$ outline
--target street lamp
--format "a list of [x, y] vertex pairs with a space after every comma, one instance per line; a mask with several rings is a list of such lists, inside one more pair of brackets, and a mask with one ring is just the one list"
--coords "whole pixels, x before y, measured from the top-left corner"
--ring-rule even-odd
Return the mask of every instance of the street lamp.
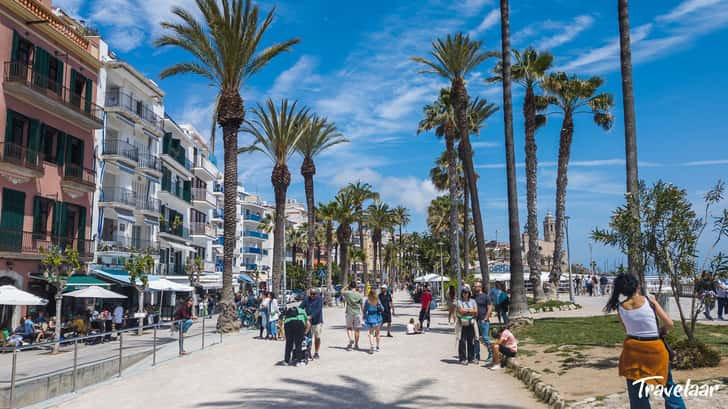
[[[569, 236], [568, 223], [571, 216], [565, 216], [565, 227], [567, 246], [567, 257], [568, 271], [569, 289], [569, 293], [570, 303], [574, 303], [575, 299], [574, 298], [574, 293], [572, 275], [572, 267], [570, 261], [570, 247]], [[560, 261], [554, 261], [559, 263]]]

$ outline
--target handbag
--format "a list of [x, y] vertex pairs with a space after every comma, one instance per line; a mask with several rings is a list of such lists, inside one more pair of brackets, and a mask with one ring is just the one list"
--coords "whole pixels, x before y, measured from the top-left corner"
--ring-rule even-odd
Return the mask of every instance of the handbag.
[[430, 302], [429, 307], [429, 309], [432, 310], [436, 310], [437, 308], [437, 303], [434, 299]]
[[650, 306], [653, 310], [655, 316], [656, 326], [658, 328], [658, 332], [659, 336], [663, 343], [668, 353], [669, 358], [669, 362], [673, 361], [675, 357], [675, 353], [669, 344], [666, 338], [666, 334], [661, 333], [660, 328], [659, 321], [657, 317], [656, 310], [651, 300], [647, 298], [648, 303], [650, 303]]
[[464, 317], [460, 317], [460, 322], [463, 327], [472, 325], [473, 317], [471, 316], [462, 316]]

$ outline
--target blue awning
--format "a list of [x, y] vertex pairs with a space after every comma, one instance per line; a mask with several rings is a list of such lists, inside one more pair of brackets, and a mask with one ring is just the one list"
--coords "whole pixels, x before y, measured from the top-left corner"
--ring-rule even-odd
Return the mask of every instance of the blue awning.
[[241, 282], [247, 282], [251, 284], [255, 284], [255, 281], [248, 275], [244, 273], [242, 273], [238, 275], [238, 281]]

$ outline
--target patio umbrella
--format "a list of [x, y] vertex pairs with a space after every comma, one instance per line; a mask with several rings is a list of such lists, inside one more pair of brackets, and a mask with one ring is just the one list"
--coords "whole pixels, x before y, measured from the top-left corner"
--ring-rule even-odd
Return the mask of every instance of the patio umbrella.
[[148, 289], [155, 290], [162, 292], [160, 294], [159, 310], [160, 316], [162, 315], [163, 299], [164, 291], [183, 292], [190, 292], [194, 290], [194, 288], [190, 286], [174, 282], [165, 278], [160, 278], [159, 280], [149, 281]]
[[21, 290], [11, 285], [0, 286], [0, 305], [46, 305], [48, 301], [27, 292]]
[[63, 294], [65, 296], [77, 298], [94, 298], [109, 299], [126, 299], [127, 297], [123, 295], [103, 288], [98, 286], [89, 286], [89, 287], [82, 289]]

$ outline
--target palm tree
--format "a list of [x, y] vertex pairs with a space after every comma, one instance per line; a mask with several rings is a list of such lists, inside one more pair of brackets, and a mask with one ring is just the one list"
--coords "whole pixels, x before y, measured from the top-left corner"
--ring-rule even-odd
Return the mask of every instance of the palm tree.
[[348, 252], [352, 232], [351, 225], [356, 219], [357, 215], [355, 202], [350, 191], [345, 188], [336, 195], [334, 200], [335, 212], [335, 219], [339, 225], [336, 232], [340, 255], [340, 260], [339, 264], [342, 276], [340, 281], [345, 288], [348, 285], [349, 275], [349, 267]]
[[394, 216], [399, 229], [399, 253], [397, 269], [397, 282], [402, 278], [399, 276], [402, 270], [402, 261], [404, 248], [403, 245], [403, 227], [410, 223], [410, 215], [408, 209], [401, 205], [394, 208]]
[[316, 172], [314, 158], [328, 149], [338, 144], [349, 142], [337, 130], [335, 124], [328, 122], [326, 118], [313, 116], [315, 117], [310, 118], [303, 134], [299, 140], [296, 148], [303, 158], [301, 169], [301, 174], [304, 178], [305, 190], [307, 206], [308, 228], [308, 256], [306, 260], [306, 268], [307, 276], [306, 280], [307, 288], [311, 288], [312, 273], [315, 242], [315, 233], [316, 211], [314, 197], [314, 187], [313, 178]]
[[[450, 215], [452, 212], [453, 205], [448, 196], [438, 196], [430, 202], [427, 211], [427, 225], [431, 234], [441, 241], [447, 240], [450, 230]], [[455, 204], [456, 222], [459, 227], [462, 223], [462, 204], [457, 200]]]
[[286, 236], [285, 243], [287, 247], [291, 249], [292, 257], [292, 263], [294, 266], [298, 266], [297, 259], [298, 250], [306, 246], [308, 233], [307, 230], [307, 225], [305, 222], [303, 225], [297, 226], [288, 226], [286, 229]]
[[514, 146], [512, 102], [510, 29], [509, 8], [509, 0], [500, 0], [501, 32], [501, 49], [504, 125], [507, 184], [509, 232], [510, 256], [511, 304], [509, 312], [512, 317], [520, 317], [529, 314], [525, 291], [523, 272], [522, 247], [520, 231], [518, 199], [516, 175], [516, 163]]
[[[547, 52], [540, 52], [530, 47], [521, 52], [517, 50], [512, 51], [515, 62], [511, 70], [513, 79], [525, 88], [523, 111], [525, 122], [525, 151], [526, 173], [528, 250], [527, 257], [530, 273], [529, 279], [532, 284], [535, 300], [539, 302], [545, 300], [545, 295], [541, 284], [538, 244], [537, 192], [537, 147], [535, 139], [535, 133], [537, 128], [545, 124], [547, 116], [537, 113], [545, 108], [544, 98], [535, 94], [536, 87], [540, 86], [546, 72], [552, 66], [553, 56]], [[498, 63], [494, 70], [495, 76], [489, 79], [490, 82], [502, 80], [502, 64]]]
[[378, 272], [383, 284], [383, 273], [379, 265], [381, 262], [377, 264], [378, 256], [381, 260], [381, 254], [382, 232], [389, 229], [393, 224], [393, 215], [389, 205], [380, 201], [376, 201], [367, 208], [366, 213], [367, 224], [372, 231], [373, 253], [373, 265], [372, 274], [375, 278]]
[[[627, 200], [632, 216], [636, 221], [640, 219], [638, 190], [639, 186], [637, 152], [636, 119], [634, 104], [634, 99], [631, 54], [630, 32], [628, 0], [618, 0], [618, 6], [620, 41], [620, 54], [624, 119], [627, 187], [627, 193], [633, 200]], [[628, 270], [637, 276], [644, 289], [644, 268], [641, 257], [639, 228], [640, 224], [636, 222], [633, 236], [630, 240], [628, 259]]]
[[270, 11], [265, 19], [259, 21], [259, 7], [251, 5], [251, 0], [229, 0], [222, 2], [222, 10], [217, 0], [196, 0], [203, 21], [197, 21], [195, 13], [176, 6], [171, 10], [181, 21], [176, 23], [164, 22], [160, 26], [171, 32], [155, 40], [156, 47], [172, 46], [186, 51], [193, 56], [192, 61], [174, 64], [160, 73], [161, 78], [182, 74], [196, 74], [213, 83], [217, 87], [218, 95], [215, 108], [216, 122], [223, 130], [224, 158], [224, 210], [227, 215], [224, 221], [223, 282], [221, 310], [217, 325], [218, 330], [226, 332], [238, 330], [239, 322], [233, 298], [232, 268], [236, 239], [235, 235], [237, 222], [236, 208], [237, 184], [237, 133], [245, 118], [244, 103], [239, 91], [244, 82], [263, 68], [275, 57], [298, 43], [300, 39], [293, 39], [278, 43], [258, 51], [260, 41], [273, 20], [275, 8]]
[[[481, 51], [481, 42], [472, 40], [466, 35], [459, 33], [453, 36], [448, 35], [445, 40], [439, 39], [432, 43], [433, 49], [430, 53], [433, 60], [415, 57], [411, 60], [428, 66], [421, 72], [428, 73], [433, 73], [445, 78], [451, 82], [450, 90], [456, 121], [457, 128], [460, 138], [460, 155], [464, 165], [466, 178], [471, 196], [474, 224], [477, 240], [480, 269], [487, 289], [489, 283], [487, 258], [485, 250], [485, 240], [477, 186], [472, 155], [472, 147], [469, 140], [470, 129], [468, 125], [467, 107], [468, 103], [468, 95], [465, 83], [465, 77], [484, 61], [490, 55]], [[457, 280], [459, 287], [461, 280]]]
[[275, 198], [275, 213], [273, 259], [272, 274], [274, 291], [280, 291], [281, 275], [285, 254], [283, 246], [285, 223], [286, 223], [285, 212], [287, 189], [290, 184], [291, 175], [287, 165], [288, 158], [292, 155], [305, 128], [307, 113], [307, 109], [298, 109], [295, 101], [291, 105], [287, 99], [282, 100], [280, 107], [276, 107], [271, 99], [267, 99], [265, 107], [259, 104], [252, 110], [253, 120], [246, 120], [242, 130], [254, 136], [254, 142], [249, 146], [240, 149], [240, 152], [261, 152], [267, 155], [274, 163], [271, 177]]
[[325, 229], [325, 237], [327, 260], [327, 278], [326, 285], [327, 291], [331, 291], [332, 287], [333, 257], [332, 253], [333, 245], [333, 225], [336, 218], [336, 210], [337, 210], [335, 202], [329, 202], [325, 204], [319, 203], [317, 210], [317, 216], [320, 221], [324, 223]]
[[[350, 183], [345, 189], [349, 191], [354, 202], [358, 228], [358, 232], [360, 247], [364, 252], [364, 240], [363, 229], [365, 216], [364, 211], [364, 203], [369, 200], [379, 200], [379, 193], [375, 192], [370, 184], [358, 181], [355, 183]], [[368, 279], [368, 268], [366, 260], [364, 256], [363, 265], [363, 273]]]
[[[606, 93], [595, 94], [599, 88], [605, 80], [597, 76], [586, 80], [573, 76], [569, 77], [566, 73], [560, 72], [551, 74], [544, 79], [543, 87], [547, 94], [547, 102], [559, 108], [563, 115], [563, 119], [560, 134], [556, 189], [556, 210], [555, 227], [556, 231], [550, 278], [552, 289], [550, 296], [556, 297], [561, 274], [562, 260], [562, 252], [568, 165], [574, 129], [573, 118], [575, 114], [586, 113], [593, 115], [594, 122], [605, 130], [609, 130], [614, 122], [609, 109], [614, 105], [612, 94]], [[583, 109], [588, 111], [579, 111]]]

